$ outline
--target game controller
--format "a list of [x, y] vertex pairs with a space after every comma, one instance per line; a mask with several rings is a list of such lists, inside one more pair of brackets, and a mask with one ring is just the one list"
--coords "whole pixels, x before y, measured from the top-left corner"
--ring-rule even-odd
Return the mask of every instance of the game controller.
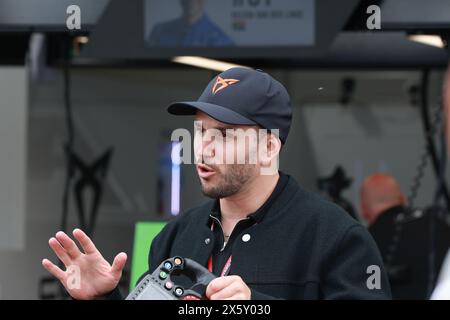
[[[196, 262], [188, 258], [174, 257], [162, 262], [154, 272], [145, 276], [138, 284], [134, 290], [127, 296], [126, 300], [181, 300], [194, 297], [198, 299], [205, 299], [206, 286], [216, 277], [208, 270]], [[181, 283], [183, 279], [188, 279], [191, 285], [188, 287]]]

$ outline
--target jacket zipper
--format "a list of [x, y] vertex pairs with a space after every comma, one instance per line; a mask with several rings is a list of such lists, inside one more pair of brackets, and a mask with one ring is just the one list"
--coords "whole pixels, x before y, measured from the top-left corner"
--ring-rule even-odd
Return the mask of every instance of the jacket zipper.
[[[223, 233], [223, 228], [220, 220], [215, 217], [214, 216], [210, 214], [210, 217], [216, 221], [218, 223], [221, 230], [221, 234], [222, 240], [223, 245], [220, 251], [221, 252], [223, 252], [227, 243], [226, 244], [225, 239]], [[230, 233], [230, 237], [228, 241], [231, 239], [231, 235]], [[248, 217], [245, 220], [251, 219]], [[241, 222], [240, 220], [238, 223]]]
[[218, 223], [221, 230], [222, 243], [223, 243], [222, 247], [220, 251], [221, 252], [223, 252], [225, 248], [226, 245], [225, 240], [223, 233], [223, 228], [221, 223], [220, 220], [210, 214], [210, 217], [213, 219]]

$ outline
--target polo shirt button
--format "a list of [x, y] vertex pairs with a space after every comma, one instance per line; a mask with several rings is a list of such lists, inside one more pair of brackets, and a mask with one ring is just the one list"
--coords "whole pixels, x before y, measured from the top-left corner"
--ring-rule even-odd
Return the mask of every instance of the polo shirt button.
[[244, 234], [242, 237], [242, 241], [244, 242], [248, 242], [251, 238], [250, 234]]
[[210, 242], [211, 241], [210, 238], [206, 238], [204, 241], [207, 246]]

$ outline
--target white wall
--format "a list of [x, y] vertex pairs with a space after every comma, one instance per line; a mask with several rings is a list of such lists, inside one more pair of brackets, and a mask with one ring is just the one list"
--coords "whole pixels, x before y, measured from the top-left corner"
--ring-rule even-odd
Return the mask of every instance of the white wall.
[[1, 148], [0, 159], [0, 250], [19, 250], [24, 248], [24, 218], [26, 198], [25, 194], [26, 178], [26, 153], [27, 113], [27, 79], [25, 67], [2, 67], [0, 70], [0, 144]]

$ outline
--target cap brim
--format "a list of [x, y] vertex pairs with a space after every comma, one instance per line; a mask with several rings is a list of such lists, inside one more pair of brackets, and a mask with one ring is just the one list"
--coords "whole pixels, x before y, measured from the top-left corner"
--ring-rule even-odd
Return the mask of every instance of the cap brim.
[[224, 123], [238, 125], [257, 125], [257, 123], [249, 119], [234, 111], [224, 107], [217, 105], [204, 102], [193, 101], [191, 102], [179, 102], [171, 104], [167, 109], [170, 114], [177, 115], [195, 115], [199, 111], [203, 112], [216, 120]]

